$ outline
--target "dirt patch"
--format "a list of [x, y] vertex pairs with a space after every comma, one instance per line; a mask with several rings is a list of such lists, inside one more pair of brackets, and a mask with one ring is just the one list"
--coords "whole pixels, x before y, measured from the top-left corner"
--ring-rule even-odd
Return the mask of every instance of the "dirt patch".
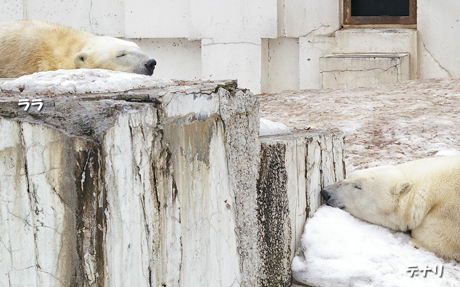
[[382, 86], [344, 90], [314, 90], [286, 91], [257, 95], [260, 105], [260, 117], [284, 123], [290, 128], [301, 129], [340, 129], [346, 134], [346, 165], [348, 173], [354, 170], [386, 164], [396, 164], [411, 160], [432, 156], [440, 156], [460, 154], [460, 79], [427, 79], [408, 81], [393, 85]]

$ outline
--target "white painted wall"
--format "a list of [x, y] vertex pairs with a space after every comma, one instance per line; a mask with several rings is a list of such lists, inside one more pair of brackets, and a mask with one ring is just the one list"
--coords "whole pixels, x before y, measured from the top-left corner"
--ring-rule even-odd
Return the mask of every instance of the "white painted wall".
[[18, 20], [23, 19], [24, 15], [24, 13], [23, 0], [0, 0], [0, 20], [3, 21], [7, 21]]
[[202, 77], [205, 79], [217, 80], [218, 79], [238, 79], [239, 86], [250, 88], [253, 93], [260, 93], [261, 81], [261, 40], [259, 39], [258, 43], [230, 43], [216, 43], [209, 39], [203, 39], [201, 48], [202, 52]]
[[319, 1], [315, 0], [279, 0], [279, 22], [279, 36], [292, 37], [296, 37], [297, 38], [309, 35], [330, 35], [341, 27], [340, 16], [339, 18], [341, 1], [333, 0], [323, 0]]
[[262, 91], [265, 92], [294, 89], [299, 89], [299, 38], [284, 38], [268, 39], [264, 39], [263, 63], [267, 66], [262, 68]]
[[320, 58], [330, 53], [336, 45], [336, 37], [313, 36], [299, 37], [299, 89], [317, 89], [321, 88], [320, 66], [319, 62]]
[[329, 54], [344, 53], [393, 53], [410, 52], [411, 79], [419, 78], [460, 76], [460, 53], [457, 48], [460, 25], [458, 14], [460, 3], [456, 0], [446, 0], [441, 3], [434, 0], [418, 0], [418, 22], [416, 30], [377, 26], [378, 30], [356, 28], [351, 30], [341, 28], [342, 1], [332, 0], [237, 0], [233, 1], [215, 0], [106, 0], [95, 1], [89, 0], [70, 1], [50, 0], [0, 0], [0, 20], [38, 19], [56, 22], [101, 35], [107, 35], [132, 39], [159, 61], [155, 76], [161, 77], [185, 79], [189, 78], [222, 79], [234, 78], [239, 80], [240, 85], [249, 88], [255, 93], [287, 89], [320, 88], [319, 58]]
[[460, 14], [457, 12], [460, 11], [460, 2], [455, 0], [448, 0], [440, 2], [432, 0], [418, 0], [417, 29], [419, 33], [419, 39], [418, 44], [420, 55], [419, 61], [421, 78], [440, 77], [460, 77], [460, 37]]
[[148, 38], [142, 39], [136, 38], [138, 39], [130, 39], [138, 44], [142, 50], [153, 57], [157, 62], [154, 76], [162, 78], [189, 79], [200, 79], [202, 74], [201, 45], [201, 40], [192, 41], [183, 38], [175, 39], [154, 39]]

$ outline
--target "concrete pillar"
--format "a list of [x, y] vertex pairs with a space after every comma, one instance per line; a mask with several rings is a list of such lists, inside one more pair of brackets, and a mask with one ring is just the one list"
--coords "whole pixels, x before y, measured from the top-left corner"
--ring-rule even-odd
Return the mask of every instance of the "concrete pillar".
[[290, 286], [290, 265], [306, 218], [320, 204], [318, 192], [321, 186], [343, 177], [343, 134], [336, 132], [316, 132], [259, 138], [259, 121], [258, 102], [251, 92], [237, 87], [236, 82], [189, 82], [177, 81], [174, 85], [120, 93], [92, 94], [35, 94], [45, 102], [42, 110], [31, 109], [27, 111], [17, 105], [27, 95], [12, 91], [0, 93], [0, 192], [0, 282], [6, 282], [6, 286], [25, 285], [34, 286]]

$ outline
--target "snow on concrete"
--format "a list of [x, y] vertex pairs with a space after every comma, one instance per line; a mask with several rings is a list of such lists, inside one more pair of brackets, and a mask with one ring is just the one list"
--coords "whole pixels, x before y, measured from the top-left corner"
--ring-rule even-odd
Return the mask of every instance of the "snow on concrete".
[[0, 91], [18, 91], [25, 95], [46, 94], [53, 94], [57, 95], [71, 93], [71, 94], [121, 92], [135, 89], [160, 87], [166, 87], [172, 85], [172, 81], [163, 79], [159, 79], [144, 75], [114, 71], [99, 69], [75, 69], [73, 70], [61, 70], [35, 73], [30, 75], [25, 75], [14, 80], [5, 82], [0, 85]]
[[[322, 206], [316, 212], [313, 217], [307, 220], [300, 248], [292, 264], [293, 275], [294, 279], [310, 286], [371, 286], [375, 287], [438, 286], [459, 286], [460, 276], [460, 264], [454, 261], [446, 261], [425, 250], [415, 248], [408, 234], [392, 231], [386, 228], [364, 222], [337, 208]], [[426, 268], [433, 270], [425, 272]]]
[[283, 134], [287, 134], [291, 132], [289, 128], [284, 124], [283, 123], [275, 122], [262, 118], [260, 120], [260, 136], [271, 135]]

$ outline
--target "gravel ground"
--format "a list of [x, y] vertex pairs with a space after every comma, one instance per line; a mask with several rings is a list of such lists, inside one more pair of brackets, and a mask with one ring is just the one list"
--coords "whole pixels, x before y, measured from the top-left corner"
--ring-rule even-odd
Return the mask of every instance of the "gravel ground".
[[448, 79], [429, 79], [408, 81], [393, 85], [381, 86], [343, 90], [315, 90], [285, 91], [256, 95], [260, 102], [260, 114], [262, 118], [283, 123], [292, 129], [340, 129], [346, 134], [346, 161], [347, 173], [360, 169], [387, 164], [396, 164], [425, 157], [455, 155], [460, 154], [460, 79], [450, 78]]

